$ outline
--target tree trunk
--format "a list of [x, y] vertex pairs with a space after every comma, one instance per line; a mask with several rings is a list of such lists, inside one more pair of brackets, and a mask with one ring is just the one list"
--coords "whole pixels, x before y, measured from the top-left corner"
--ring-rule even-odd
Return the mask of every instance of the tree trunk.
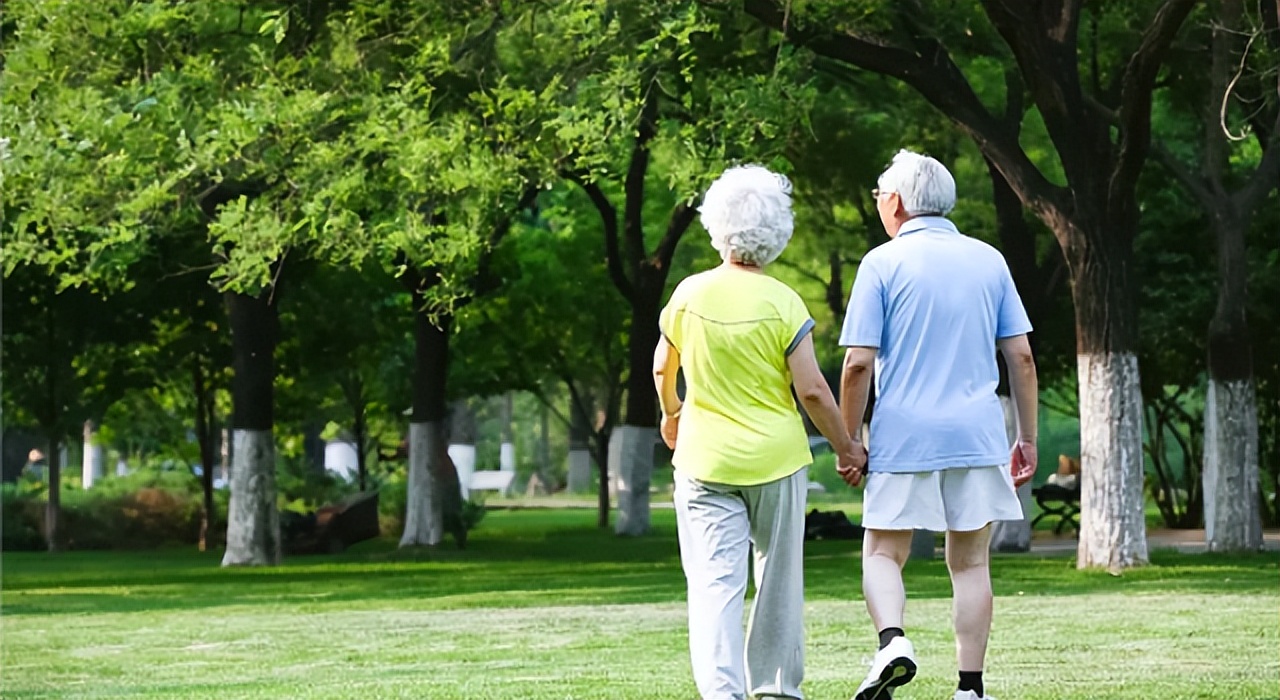
[[1203, 471], [1206, 541], [1211, 551], [1251, 551], [1262, 547], [1261, 515], [1257, 497], [1259, 480], [1258, 421], [1250, 342], [1245, 314], [1247, 267], [1245, 253], [1245, 222], [1220, 208], [1215, 223], [1218, 246], [1219, 285], [1217, 306], [1208, 331], [1208, 362], [1210, 378], [1205, 409], [1205, 446]]
[[1081, 446], [1081, 528], [1077, 563], [1080, 568], [1103, 567], [1114, 573], [1148, 561], [1144, 501], [1144, 465], [1142, 443], [1142, 402], [1138, 371], [1135, 297], [1131, 275], [1133, 253], [1130, 235], [1136, 227], [1136, 217], [1114, 216], [1099, 218], [1108, 222], [1109, 230], [1100, 225], [1074, 231], [1064, 239], [1076, 308]]
[[[572, 493], [585, 493], [591, 488], [591, 453], [588, 441], [590, 434], [589, 418], [571, 397], [570, 402], [570, 421], [568, 441], [567, 470], [567, 489]], [[602, 527], [607, 526], [608, 499], [607, 477], [604, 481], [604, 513], [605, 523]]]
[[661, 296], [666, 278], [665, 269], [655, 269], [646, 264], [642, 266], [633, 298], [633, 311], [629, 342], [629, 366], [625, 424], [614, 430], [610, 438], [608, 469], [616, 480], [618, 511], [615, 527], [616, 534], [634, 536], [648, 532], [650, 517], [650, 489], [654, 451], [657, 440], [657, 399], [652, 382], [652, 358], [660, 333], [658, 323]]
[[211, 388], [206, 383], [201, 362], [198, 357], [192, 364], [192, 375], [195, 404], [195, 433], [199, 447], [202, 471], [201, 478], [203, 500], [198, 547], [200, 551], [207, 551], [210, 545], [210, 537], [215, 518], [215, 508], [213, 482], [213, 473], [215, 466], [213, 428], [213, 401]]
[[513, 422], [513, 396], [512, 392], [506, 392], [502, 398], [500, 458], [499, 462], [501, 471], [515, 471], [516, 465], [516, 458]]
[[415, 355], [413, 385], [413, 402], [409, 446], [409, 480], [404, 531], [399, 546], [435, 546], [441, 541], [446, 527], [453, 533], [460, 546], [465, 545], [466, 529], [461, 527], [461, 496], [457, 473], [448, 455], [445, 435], [448, 416], [446, 392], [448, 370], [449, 330], [453, 318], [443, 314], [433, 321], [424, 308], [425, 301], [421, 293], [414, 290]]
[[270, 290], [256, 296], [232, 293], [226, 294], [233, 342], [233, 452], [226, 550], [222, 566], [250, 565], [257, 566], [278, 564], [281, 559], [281, 544], [276, 496], [273, 426], [274, 416], [273, 409], [274, 353], [278, 330], [277, 310]]
[[477, 467], [476, 418], [467, 399], [460, 399], [451, 403], [447, 433], [448, 455], [457, 474], [461, 496], [465, 501], [470, 499], [469, 483]]
[[104, 475], [105, 455], [102, 451], [102, 445], [97, 444], [97, 425], [91, 420], [86, 420], [84, 424], [83, 438], [84, 442], [84, 448], [81, 452], [81, 489], [93, 489], [93, 484]]
[[232, 459], [234, 443], [234, 433], [230, 428], [224, 427], [221, 430], [221, 435], [219, 443], [219, 467], [222, 479], [225, 484], [229, 484], [232, 466]]
[[540, 431], [538, 455], [538, 472], [548, 494], [554, 493], [558, 486], [552, 478], [551, 473], [550, 426], [550, 410], [544, 403], [540, 410]]
[[427, 422], [412, 421], [409, 426], [409, 469], [406, 498], [407, 504], [403, 534], [398, 546], [436, 546], [443, 538], [443, 520], [438, 488], [436, 488], [429, 463], [431, 455], [441, 452], [446, 439], [443, 420]]
[[103, 447], [97, 443], [97, 432], [98, 426], [91, 420], [86, 420], [83, 426], [82, 475], [82, 488], [87, 490], [93, 487], [97, 479], [102, 478], [104, 474], [105, 457]]
[[362, 401], [355, 407], [353, 419], [353, 437], [356, 449], [358, 481], [359, 490], [363, 492], [367, 490], [367, 443], [366, 406]]
[[50, 437], [48, 443], [48, 453], [46, 457], [48, 486], [45, 519], [45, 535], [48, 552], [57, 552], [60, 548], [59, 530], [60, 508], [61, 452], [62, 446], [60, 440], [56, 437]]
[[[1208, 327], [1208, 355], [1209, 383], [1205, 409], [1204, 459], [1202, 474], [1206, 542], [1210, 551], [1252, 551], [1263, 546], [1259, 497], [1258, 414], [1250, 338], [1246, 315], [1248, 270], [1245, 241], [1258, 197], [1250, 192], [1262, 183], [1250, 182], [1239, 194], [1226, 194], [1221, 182], [1229, 171], [1229, 151], [1217, 107], [1230, 99], [1230, 80], [1237, 68], [1235, 53], [1241, 43], [1244, 8], [1240, 0], [1221, 1], [1213, 32], [1209, 103], [1214, 106], [1203, 111], [1206, 145], [1202, 168], [1213, 185], [1205, 190], [1214, 196], [1200, 196], [1212, 216], [1217, 246], [1218, 296], [1214, 315]], [[1275, 186], [1274, 166], [1260, 164], [1252, 179], [1269, 178], [1264, 192]], [[1280, 148], [1280, 144], [1272, 143], [1270, 149]]]

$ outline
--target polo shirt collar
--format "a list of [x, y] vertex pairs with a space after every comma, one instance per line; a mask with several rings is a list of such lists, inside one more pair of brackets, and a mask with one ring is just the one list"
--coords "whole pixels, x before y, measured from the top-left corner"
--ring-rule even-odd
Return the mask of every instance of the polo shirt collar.
[[899, 237], [922, 230], [931, 229], [954, 233], [959, 233], [957, 228], [948, 218], [941, 216], [921, 216], [910, 219], [902, 225], [897, 234]]

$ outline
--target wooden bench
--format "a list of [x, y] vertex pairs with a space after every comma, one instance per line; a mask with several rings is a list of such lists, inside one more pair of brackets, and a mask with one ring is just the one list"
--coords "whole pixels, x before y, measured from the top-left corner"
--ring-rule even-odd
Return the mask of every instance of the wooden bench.
[[495, 491], [504, 496], [508, 494], [515, 475], [515, 471], [502, 471], [487, 470], [472, 472], [467, 488], [472, 492], [481, 491]]
[[1061, 534], [1065, 526], [1070, 524], [1078, 536], [1080, 528], [1078, 518], [1080, 510], [1080, 499], [1081, 493], [1079, 487], [1072, 489], [1065, 488], [1054, 484], [1046, 484], [1031, 490], [1041, 511], [1031, 522], [1031, 528], [1035, 528], [1036, 524], [1047, 516], [1057, 517], [1058, 521], [1053, 530], [1055, 534]]
[[326, 505], [311, 513], [302, 514], [289, 511], [281, 513], [281, 528], [286, 552], [292, 554], [325, 553], [337, 554], [354, 544], [379, 536], [380, 532], [378, 513], [379, 495], [377, 491], [369, 491], [352, 495], [338, 502]]

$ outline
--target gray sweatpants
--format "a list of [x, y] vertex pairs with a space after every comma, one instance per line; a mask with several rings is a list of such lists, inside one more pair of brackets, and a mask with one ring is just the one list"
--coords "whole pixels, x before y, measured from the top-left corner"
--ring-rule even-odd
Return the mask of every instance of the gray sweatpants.
[[[790, 476], [758, 486], [735, 486], [697, 481], [676, 473], [674, 497], [682, 562], [688, 586], [689, 644], [694, 678], [702, 700], [744, 700], [749, 697], [803, 698], [799, 688], [803, 675], [804, 649], [803, 600], [803, 542], [807, 481], [807, 467]], [[748, 553], [754, 545], [754, 576], [756, 591], [744, 641], [742, 620], [748, 568]]]

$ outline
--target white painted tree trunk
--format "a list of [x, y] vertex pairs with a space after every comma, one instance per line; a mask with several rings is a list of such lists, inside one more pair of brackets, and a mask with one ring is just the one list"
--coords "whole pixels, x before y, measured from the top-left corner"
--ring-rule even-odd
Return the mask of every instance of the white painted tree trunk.
[[1205, 410], [1205, 442], [1203, 478], [1206, 537], [1206, 544], [1211, 551], [1256, 551], [1262, 547], [1263, 541], [1258, 500], [1259, 474], [1257, 409], [1255, 388], [1253, 380], [1219, 381], [1210, 379]]
[[503, 442], [500, 446], [500, 471], [514, 472], [516, 465], [516, 457], [515, 444], [508, 442]]
[[1077, 564], [1079, 568], [1102, 567], [1114, 573], [1148, 562], [1144, 505], [1144, 464], [1142, 446], [1142, 405], [1137, 357], [1130, 353], [1078, 355], [1081, 446], [1081, 527]]
[[476, 468], [476, 446], [472, 444], [461, 444], [455, 443], [448, 445], [447, 452], [457, 471], [460, 484], [461, 495], [464, 500], [470, 500], [469, 485]]
[[232, 465], [232, 458], [234, 446], [234, 432], [229, 429], [224, 428], [221, 432], [220, 451], [220, 464], [221, 478], [225, 484], [230, 484]]
[[435, 546], [441, 542], [443, 535], [443, 522], [439, 491], [430, 467], [430, 456], [438, 451], [443, 453], [444, 427], [443, 422], [415, 423], [409, 425], [409, 469], [404, 530], [399, 546]]
[[653, 463], [653, 455], [658, 433], [657, 429], [625, 425], [615, 429], [612, 433], [609, 445], [609, 472], [616, 476], [618, 511], [615, 527], [616, 534], [634, 536], [648, 532], [650, 520], [650, 502], [649, 493]]
[[273, 433], [269, 430], [253, 430], [235, 429], [234, 434], [234, 446], [230, 501], [228, 509], [227, 547], [222, 562], [223, 566], [258, 566], [279, 564], [281, 557], [281, 545], [275, 474]]
[[593, 467], [589, 449], [572, 449], [568, 451], [567, 464], [567, 490], [572, 493], [583, 493], [592, 491], [592, 481]]
[[97, 426], [91, 421], [85, 421], [83, 428], [82, 476], [82, 489], [89, 489], [93, 487], [96, 481], [104, 476], [105, 462], [104, 448], [97, 441]]
[[[991, 551], [1008, 552], [1025, 552], [1030, 550], [1032, 531], [1030, 523], [1032, 481], [1017, 488], [1017, 494], [1021, 505], [1023, 516], [1020, 520], [1000, 521], [994, 522], [990, 546]], [[1017, 437], [1017, 420], [1015, 407], [1011, 397], [999, 396], [1004, 414], [1007, 439], [1011, 448]]]
[[502, 440], [500, 445], [499, 466], [501, 471], [514, 472], [516, 468], [516, 454], [514, 440], [514, 428], [513, 423], [514, 415], [514, 395], [508, 391], [503, 398], [502, 421]]

